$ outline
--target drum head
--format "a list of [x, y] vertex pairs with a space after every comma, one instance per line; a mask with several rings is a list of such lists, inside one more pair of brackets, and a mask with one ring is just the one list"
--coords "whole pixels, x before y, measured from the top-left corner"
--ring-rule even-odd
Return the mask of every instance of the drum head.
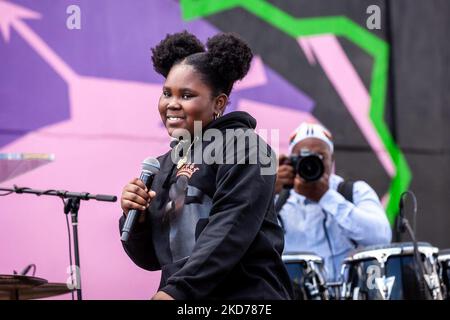
[[[401, 243], [394, 243], [387, 245], [382, 245], [370, 246], [362, 248], [357, 250], [347, 258], [344, 261], [344, 263], [361, 260], [378, 258], [381, 256], [388, 257], [398, 255], [411, 255], [414, 251], [414, 247], [413, 242], [403, 242]], [[418, 250], [421, 254], [425, 254], [427, 256], [435, 255], [439, 252], [438, 248], [434, 247], [430, 244], [425, 242], [418, 242]]]
[[[366, 248], [359, 250], [344, 260], [344, 266], [342, 275], [347, 288], [346, 297], [352, 299], [383, 300], [418, 300], [431, 298], [431, 288], [429, 291], [427, 287], [434, 288], [438, 282], [437, 265], [437, 255], [439, 250], [428, 243], [422, 242], [418, 243], [418, 248], [424, 268], [425, 275], [421, 276], [419, 265], [416, 261], [414, 253], [414, 247], [412, 242], [406, 242], [404, 243], [395, 243], [388, 245], [366, 247]], [[438, 294], [434, 290], [433, 295]]]
[[442, 249], [444, 250], [439, 250], [439, 255], [440, 259], [441, 257], [445, 257], [445, 259], [450, 259], [450, 249]]
[[323, 258], [311, 252], [287, 252], [283, 253], [282, 258], [283, 262], [288, 263], [297, 263], [311, 261], [319, 264], [323, 264]]

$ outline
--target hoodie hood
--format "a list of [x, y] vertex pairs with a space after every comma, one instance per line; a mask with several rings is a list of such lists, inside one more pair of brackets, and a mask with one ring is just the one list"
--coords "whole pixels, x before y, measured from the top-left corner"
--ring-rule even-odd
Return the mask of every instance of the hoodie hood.
[[223, 131], [227, 129], [245, 128], [250, 129], [255, 129], [257, 124], [256, 119], [246, 112], [242, 111], [233, 111], [218, 118], [218, 119], [214, 120], [207, 125], [203, 130], [204, 132], [208, 129], [214, 128]]

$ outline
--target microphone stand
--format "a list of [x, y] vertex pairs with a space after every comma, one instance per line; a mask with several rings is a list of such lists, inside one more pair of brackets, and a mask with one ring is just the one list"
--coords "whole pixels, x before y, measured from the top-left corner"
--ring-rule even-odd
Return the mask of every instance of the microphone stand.
[[[74, 252], [75, 264], [77, 296], [77, 300], [82, 300], [81, 280], [80, 269], [79, 245], [78, 236], [78, 212], [80, 205], [80, 198], [72, 197], [64, 200], [64, 212], [66, 215], [70, 213], [71, 215], [71, 221], [73, 233]], [[73, 271], [70, 265], [71, 271], [71, 277]]]
[[[413, 244], [413, 252], [415, 264], [415, 271], [421, 293], [423, 299], [429, 300], [433, 299], [430, 292], [432, 290], [426, 281], [425, 276], [425, 268], [419, 252], [417, 238], [416, 240], [415, 234], [407, 218], [405, 217], [403, 208], [404, 204], [403, 196], [411, 191], [406, 191], [408, 192], [402, 194], [400, 198], [399, 213], [399, 218], [397, 228], [397, 232], [400, 237], [403, 233], [407, 232], [412, 240]], [[416, 211], [416, 205], [414, 209]], [[428, 287], [428, 290], [425, 289]]]
[[14, 193], [19, 194], [27, 193], [28, 194], [34, 194], [38, 196], [44, 195], [49, 196], [56, 196], [64, 200], [64, 214], [71, 214], [71, 220], [73, 232], [73, 238], [76, 273], [76, 284], [77, 300], [82, 300], [81, 278], [80, 271], [79, 239], [78, 236], [78, 213], [80, 206], [80, 201], [83, 200], [87, 201], [92, 199], [93, 200], [107, 202], [116, 202], [118, 197], [111, 195], [105, 195], [99, 194], [95, 195], [87, 192], [71, 192], [63, 190], [40, 190], [28, 188], [20, 188], [14, 185], [14, 188], [0, 188], [0, 191], [6, 191], [6, 195]]

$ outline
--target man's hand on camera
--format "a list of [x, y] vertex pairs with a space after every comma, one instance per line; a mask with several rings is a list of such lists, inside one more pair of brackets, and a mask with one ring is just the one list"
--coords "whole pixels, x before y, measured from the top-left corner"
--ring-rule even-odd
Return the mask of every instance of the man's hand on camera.
[[287, 186], [291, 185], [291, 187], [294, 183], [295, 174], [294, 169], [289, 163], [288, 165], [288, 158], [285, 154], [281, 154], [279, 158], [279, 166], [277, 172], [277, 174], [275, 186], [275, 193], [277, 194], [282, 190], [283, 186]]
[[319, 202], [323, 195], [328, 191], [329, 187], [329, 175], [326, 171], [319, 180], [315, 181], [307, 181], [298, 175], [295, 176], [294, 185], [294, 190], [298, 193], [306, 197], [306, 198], [315, 202]]

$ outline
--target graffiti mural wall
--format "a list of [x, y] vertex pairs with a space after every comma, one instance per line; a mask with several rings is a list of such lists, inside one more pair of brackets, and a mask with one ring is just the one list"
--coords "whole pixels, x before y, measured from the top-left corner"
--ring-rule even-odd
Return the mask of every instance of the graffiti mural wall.
[[[54, 155], [54, 161], [2, 183], [3, 186], [25, 186], [41, 189], [60, 189], [119, 195], [124, 184], [139, 174], [141, 159], [161, 154], [169, 149], [169, 139], [156, 109], [163, 79], [152, 70], [149, 50], [167, 34], [187, 29], [203, 40], [221, 31], [238, 32], [256, 52], [250, 72], [236, 87], [227, 111], [245, 110], [257, 119], [259, 129], [278, 129], [280, 140], [274, 147], [281, 153], [286, 153], [289, 134], [303, 120], [321, 122], [333, 132], [336, 143], [336, 172], [349, 179], [363, 179], [370, 183], [382, 198], [391, 222], [395, 220], [400, 194], [409, 188], [417, 192], [420, 208], [418, 230], [419, 238], [442, 247], [450, 247], [448, 205], [445, 201], [450, 186], [448, 145], [450, 133], [443, 121], [450, 120], [448, 86], [449, 74], [440, 71], [449, 55], [426, 56], [438, 49], [443, 33], [437, 33], [430, 39], [426, 30], [419, 31], [416, 38], [409, 36], [407, 31], [420, 7], [405, 11], [400, 0], [395, 6], [382, 1], [307, 1], [163, 0], [109, 1], [0, 0], [0, 153], [41, 153]], [[0, 273], [6, 274], [32, 263], [37, 265], [37, 275], [55, 282], [67, 282], [69, 266], [67, 228], [61, 200], [29, 195], [13, 195], [0, 198]], [[135, 266], [123, 251], [119, 237], [118, 222], [121, 212], [119, 203], [82, 202], [79, 219], [80, 247], [84, 296], [88, 299], [145, 299], [152, 296], [159, 284], [159, 272], [148, 272]], [[381, 29], [369, 30], [366, 25], [368, 7], [375, 4], [381, 11]], [[78, 6], [80, 22], [78, 28], [69, 28], [70, 5]], [[436, 86], [424, 86], [420, 74], [436, 81]], [[427, 11], [431, 14], [449, 6], [439, 1], [436, 9]], [[433, 19], [427, 15], [425, 28], [434, 29]]]

